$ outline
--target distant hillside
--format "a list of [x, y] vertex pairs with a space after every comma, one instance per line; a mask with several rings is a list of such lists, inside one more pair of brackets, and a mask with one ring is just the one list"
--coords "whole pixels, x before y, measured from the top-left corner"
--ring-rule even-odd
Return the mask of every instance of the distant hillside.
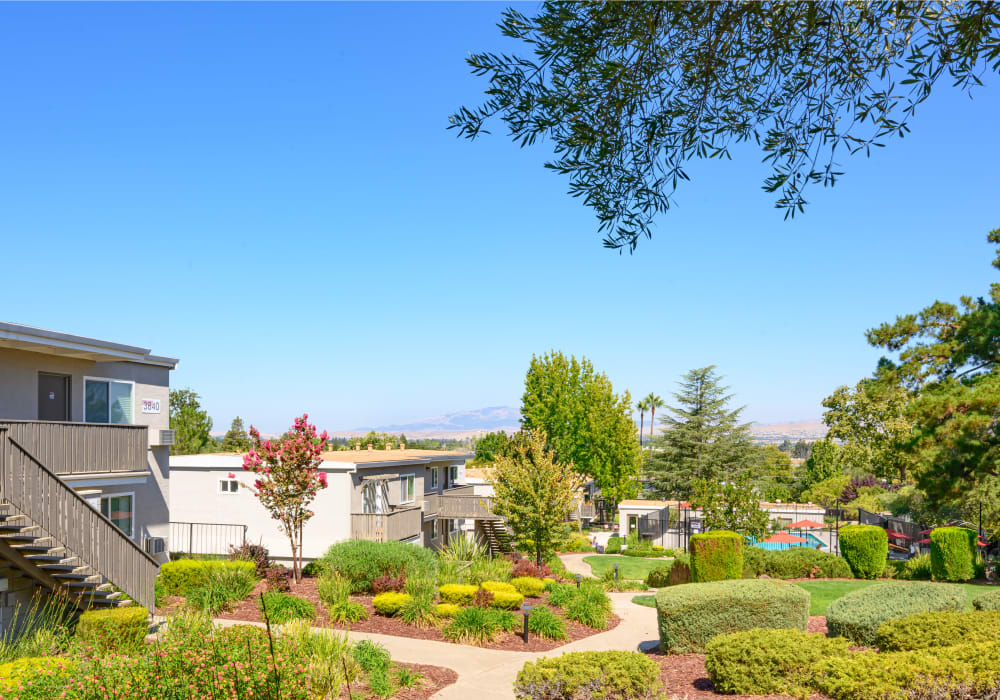
[[457, 439], [476, 436], [495, 431], [515, 432], [519, 429], [520, 417], [518, 409], [503, 406], [458, 412], [420, 419], [409, 423], [384, 425], [332, 432], [333, 437], [351, 437], [363, 435], [370, 430], [392, 433], [404, 433], [411, 438], [452, 438]]
[[827, 426], [820, 421], [799, 421], [795, 422], [755, 425], [750, 428], [755, 441], [766, 443], [781, 442], [786, 439], [794, 442], [800, 440], [808, 442], [814, 441], [824, 438], [827, 432]]

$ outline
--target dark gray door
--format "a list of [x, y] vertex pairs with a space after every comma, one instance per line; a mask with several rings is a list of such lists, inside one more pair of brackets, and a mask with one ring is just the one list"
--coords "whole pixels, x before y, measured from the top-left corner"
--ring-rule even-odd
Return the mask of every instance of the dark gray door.
[[66, 375], [39, 373], [38, 384], [39, 389], [38, 398], [38, 419], [48, 421], [70, 421], [70, 377]]

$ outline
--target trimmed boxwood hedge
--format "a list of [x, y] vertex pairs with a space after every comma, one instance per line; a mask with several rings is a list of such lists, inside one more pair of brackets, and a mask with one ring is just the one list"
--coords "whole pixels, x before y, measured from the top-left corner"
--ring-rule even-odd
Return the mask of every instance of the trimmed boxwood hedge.
[[790, 629], [755, 629], [717, 636], [709, 642], [706, 648], [705, 667], [716, 691], [721, 693], [754, 695], [777, 694], [807, 697], [811, 694], [808, 682], [812, 665], [824, 658], [849, 654], [850, 641], [840, 638], [832, 638]]
[[949, 581], [966, 581], [974, 578], [977, 541], [977, 533], [969, 528], [951, 527], [939, 527], [930, 532], [931, 565], [933, 576], [936, 580]]
[[973, 607], [977, 610], [985, 611], [1000, 610], [1000, 589], [993, 589], [974, 598], [973, 603]]
[[963, 611], [966, 601], [962, 592], [946, 585], [926, 582], [888, 582], [870, 586], [850, 592], [833, 602], [827, 610], [827, 626], [831, 636], [843, 636], [861, 645], [872, 646], [876, 644], [876, 637], [880, 626], [887, 621], [923, 612], [946, 611]]
[[79, 618], [76, 629], [76, 637], [83, 645], [93, 647], [102, 652], [124, 653], [133, 652], [140, 648], [149, 630], [149, 615], [145, 609], [137, 606], [127, 606], [119, 608], [85, 611]]
[[882, 528], [871, 525], [849, 525], [840, 529], [839, 534], [840, 551], [848, 563], [854, 576], [861, 579], [875, 579], [884, 572], [888, 551], [888, 540], [886, 532]]
[[656, 593], [656, 605], [661, 649], [667, 653], [702, 652], [709, 641], [717, 635], [757, 628], [782, 628], [806, 630], [809, 615], [810, 595], [803, 589], [793, 584], [780, 581], [739, 579], [730, 581], [690, 584], [662, 589]]
[[691, 566], [691, 581], [696, 582], [706, 582], [738, 579], [742, 577], [743, 563], [743, 537], [737, 533], [725, 530], [716, 530], [691, 536], [689, 543]]
[[755, 578], [763, 575], [772, 578], [786, 579], [799, 578], [853, 578], [852, 570], [844, 558], [831, 553], [819, 551], [808, 547], [798, 547], [785, 550], [764, 550], [754, 547], [746, 547], [744, 551], [743, 578]]
[[551, 658], [544, 657], [536, 661], [528, 661], [518, 674], [514, 687], [515, 698], [527, 700], [571, 700], [578, 697], [599, 698], [610, 700], [659, 700], [662, 696], [662, 687], [659, 677], [660, 669], [658, 664], [643, 653], [629, 651], [592, 651], [588, 652], [572, 652]]
[[1000, 611], [987, 611], [965, 612], [944, 611], [921, 613], [887, 622], [879, 626], [876, 638], [876, 646], [882, 651], [904, 651], [952, 645], [956, 643], [974, 643], [996, 641], [1000, 627]]

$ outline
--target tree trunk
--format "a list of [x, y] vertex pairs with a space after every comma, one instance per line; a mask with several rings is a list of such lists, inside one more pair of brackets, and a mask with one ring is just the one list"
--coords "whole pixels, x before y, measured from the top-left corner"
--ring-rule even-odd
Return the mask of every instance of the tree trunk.
[[654, 428], [655, 422], [655, 406], [651, 406], [651, 426], [650, 441], [649, 456], [650, 460], [652, 459], [653, 437]]

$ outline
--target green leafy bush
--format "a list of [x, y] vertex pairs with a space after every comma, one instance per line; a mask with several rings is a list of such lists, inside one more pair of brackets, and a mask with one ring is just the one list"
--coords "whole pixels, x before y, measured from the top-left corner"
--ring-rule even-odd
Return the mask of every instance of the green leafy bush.
[[481, 588], [492, 593], [502, 592], [511, 593], [516, 593], [518, 589], [510, 583], [494, 581], [485, 581], [480, 584]]
[[474, 596], [479, 589], [478, 586], [462, 584], [447, 584], [440, 587], [438, 592], [440, 599], [444, 602], [459, 605], [467, 605], [471, 603]]
[[267, 591], [263, 595], [259, 604], [266, 613], [271, 623], [280, 625], [295, 619], [313, 619], [315, 615], [315, 608], [310, 601], [289, 594], [276, 591]]
[[771, 578], [787, 579], [800, 578], [852, 578], [853, 574], [847, 561], [843, 557], [805, 547], [800, 547], [783, 550], [763, 550], [756, 547], [746, 547], [744, 551], [743, 578], [756, 578], [764, 575]]
[[579, 698], [590, 698], [612, 700], [659, 700], [664, 692], [659, 677], [660, 670], [657, 663], [642, 653], [625, 651], [592, 651], [588, 652], [574, 652], [526, 663], [518, 675], [514, 685], [515, 697], [522, 700], [573, 700]]
[[36, 698], [40, 700], [57, 697], [64, 690], [68, 678], [74, 674], [78, 665], [77, 661], [57, 656], [48, 656], [44, 657], [24, 657], [0, 665], [0, 693], [5, 699], [10, 692], [12, 698]]
[[879, 626], [888, 621], [923, 612], [944, 611], [962, 611], [965, 606], [965, 596], [946, 585], [923, 582], [885, 582], [853, 591], [834, 601], [827, 610], [827, 625], [831, 636], [843, 636], [861, 645], [874, 646]]
[[515, 589], [525, 597], [536, 597], [542, 594], [546, 584], [543, 580], [535, 577], [519, 577], [511, 580], [511, 583]]
[[942, 646], [950, 646], [956, 643], [974, 643], [996, 641], [1000, 627], [1000, 611], [957, 612], [953, 611], [919, 613], [883, 623], [878, 629], [874, 644], [882, 651], [904, 651]]
[[442, 628], [443, 635], [449, 640], [464, 643], [483, 644], [491, 642], [502, 632], [513, 632], [517, 627], [517, 617], [508, 611], [489, 608], [469, 607], [460, 610], [452, 617], [449, 623]]
[[377, 542], [365, 540], [349, 540], [331, 546], [321, 560], [322, 566], [351, 580], [354, 593], [370, 591], [373, 581], [381, 576], [402, 577], [408, 578], [419, 576], [435, 579], [437, 574], [437, 562], [433, 553], [428, 549], [397, 541]]
[[457, 605], [449, 603], [441, 603], [435, 606], [435, 611], [438, 616], [445, 618], [450, 618], [460, 611], [461, 607]]
[[717, 635], [758, 628], [771, 629], [797, 629], [804, 632], [808, 623], [810, 600], [810, 594], [796, 585], [779, 581], [738, 579], [730, 581], [692, 584], [661, 589], [656, 595], [656, 602], [661, 649], [667, 653], [702, 652], [709, 641]]
[[509, 592], [507, 591], [498, 591], [493, 594], [492, 606], [496, 607], [511, 610], [517, 609], [523, 604], [524, 596], [516, 591]]
[[931, 557], [929, 554], [919, 554], [904, 562], [902, 569], [897, 577], [906, 580], [931, 580], [933, 576]]
[[933, 576], [936, 580], [953, 582], [970, 580], [975, 577], [975, 566], [977, 542], [977, 533], [969, 528], [949, 527], [934, 528], [930, 534], [931, 564]]
[[164, 595], [186, 595], [189, 590], [204, 585], [213, 571], [242, 571], [255, 578], [256, 566], [254, 562], [246, 561], [196, 560], [184, 559], [165, 563], [160, 567], [158, 579]]
[[705, 654], [706, 669], [716, 691], [721, 693], [754, 695], [777, 694], [807, 697], [810, 693], [809, 683], [812, 665], [823, 658], [847, 655], [850, 643], [844, 638], [829, 638], [792, 629], [753, 629], [745, 631], [717, 636], [706, 645]]
[[134, 652], [142, 646], [149, 629], [148, 613], [145, 609], [135, 606], [100, 610], [90, 610], [80, 616], [76, 630], [77, 640], [85, 646], [92, 647], [103, 652], [122, 653]]
[[866, 579], [874, 579], [883, 573], [888, 552], [888, 541], [886, 533], [882, 528], [871, 525], [849, 525], [840, 529], [839, 534], [840, 551], [848, 563], [855, 578]]
[[545, 606], [535, 606], [530, 612], [528, 618], [528, 629], [530, 633], [535, 634], [544, 638], [554, 640], [561, 640], [567, 638], [564, 621], [549, 608]]
[[667, 561], [650, 571], [646, 578], [645, 582], [648, 586], [656, 588], [687, 583], [691, 581], [690, 560], [687, 554], [680, 554], [673, 559]]
[[605, 553], [610, 554], [617, 554], [621, 552], [622, 542], [622, 538], [617, 536], [613, 536], [608, 539], [605, 549]]
[[372, 604], [378, 614], [391, 617], [397, 614], [401, 608], [413, 599], [408, 593], [390, 591], [376, 596], [372, 599]]
[[585, 552], [592, 552], [594, 549], [589, 539], [583, 535], [576, 534], [569, 537], [558, 544], [557, 548], [559, 551], [572, 553]]
[[697, 534], [690, 538], [689, 545], [691, 556], [691, 581], [696, 582], [704, 582], [728, 580], [741, 578], [743, 567], [743, 537], [737, 533], [725, 530], [716, 530]]
[[973, 606], [976, 610], [985, 611], [1000, 610], [1000, 589], [994, 589], [980, 595], [973, 599]]

